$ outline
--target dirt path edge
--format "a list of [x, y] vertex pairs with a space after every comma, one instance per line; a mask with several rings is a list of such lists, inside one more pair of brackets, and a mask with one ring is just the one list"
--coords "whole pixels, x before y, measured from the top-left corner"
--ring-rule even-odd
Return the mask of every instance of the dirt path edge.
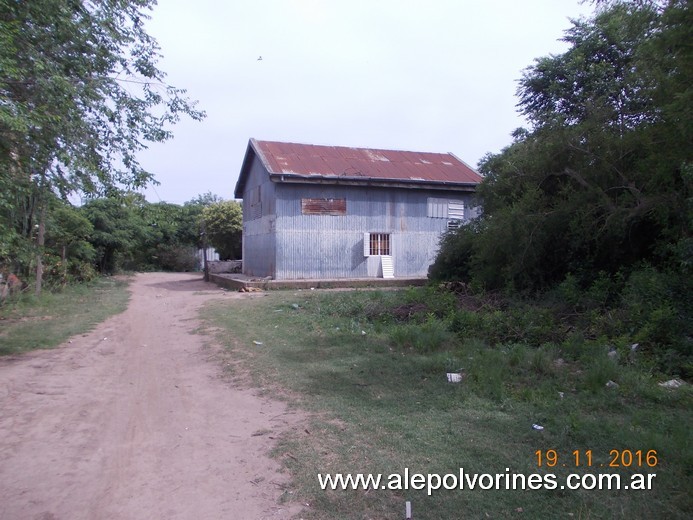
[[0, 360], [0, 518], [48, 520], [173, 519], [261, 519], [292, 518], [301, 511], [300, 505], [281, 500], [290, 480], [276, 461], [268, 457], [276, 436], [300, 419], [282, 403], [258, 396], [253, 390], [231, 387], [208, 345], [212, 338], [196, 333], [200, 325], [196, 312], [211, 299], [253, 297], [248, 295], [220, 291], [216, 286], [203, 282], [199, 274], [146, 273], [136, 275], [131, 284], [132, 297], [127, 310], [99, 325], [93, 332], [79, 336], [55, 349]]

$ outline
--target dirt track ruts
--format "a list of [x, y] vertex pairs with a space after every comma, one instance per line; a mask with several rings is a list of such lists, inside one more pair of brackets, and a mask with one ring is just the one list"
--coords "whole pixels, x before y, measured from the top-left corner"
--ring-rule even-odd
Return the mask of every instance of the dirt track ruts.
[[279, 463], [267, 457], [272, 441], [266, 431], [278, 432], [293, 420], [283, 404], [258, 397], [252, 391], [235, 388], [221, 377], [221, 369], [204, 343], [210, 339], [195, 333], [197, 309], [209, 299], [249, 297], [235, 293], [224, 293], [200, 280], [200, 274], [137, 274], [131, 285], [132, 297], [127, 310], [103, 323], [92, 332], [75, 338], [58, 348], [0, 359], [0, 520], [50, 520], [265, 519], [288, 518], [299, 510], [277, 502], [288, 477], [279, 472]]

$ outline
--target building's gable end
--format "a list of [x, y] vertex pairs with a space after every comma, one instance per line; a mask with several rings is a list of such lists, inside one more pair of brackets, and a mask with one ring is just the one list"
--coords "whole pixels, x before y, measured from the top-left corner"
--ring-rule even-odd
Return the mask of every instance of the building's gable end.
[[248, 275], [262, 277], [276, 277], [276, 204], [275, 185], [271, 180], [268, 171], [260, 157], [254, 152], [251, 142], [245, 157], [235, 194], [238, 199], [242, 197], [243, 219], [243, 272]]

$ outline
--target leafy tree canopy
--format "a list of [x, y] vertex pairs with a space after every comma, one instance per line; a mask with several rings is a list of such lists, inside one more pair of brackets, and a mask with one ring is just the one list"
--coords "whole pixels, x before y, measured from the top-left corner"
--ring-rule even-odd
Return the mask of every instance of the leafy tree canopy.
[[165, 83], [165, 74], [156, 66], [160, 57], [158, 44], [143, 28], [155, 0], [0, 0], [0, 230], [0, 268], [26, 272], [30, 264], [36, 267], [36, 293], [40, 294], [47, 236], [61, 231], [48, 229], [59, 221], [50, 215], [54, 193], [66, 199], [71, 192], [92, 196], [115, 195], [122, 189], [139, 188], [154, 181], [153, 175], [140, 166], [136, 155], [151, 142], [163, 142], [172, 136], [170, 128], [183, 115], [199, 120], [205, 116], [182, 90]]
[[518, 89], [519, 107], [531, 126], [513, 133], [514, 142], [498, 154], [488, 154], [478, 166], [485, 178], [478, 191], [485, 211], [481, 218], [444, 237], [441, 251], [430, 273], [437, 278], [466, 280], [474, 287], [503, 290], [513, 296], [542, 294], [562, 320], [573, 320], [578, 335], [631, 350], [636, 343], [650, 368], [689, 379], [693, 376], [693, 343], [690, 336], [693, 320], [691, 269], [693, 265], [693, 160], [691, 109], [693, 105], [693, 21], [688, 0], [642, 1], [602, 1], [592, 19], [575, 21], [564, 37], [571, 47], [563, 54], [541, 58], [525, 70]]
[[485, 179], [479, 190], [485, 212], [480, 221], [446, 238], [433, 274], [445, 278], [455, 271], [485, 287], [524, 290], [546, 289], [560, 282], [570, 273], [578, 273], [586, 284], [603, 272], [615, 274], [646, 262], [668, 268], [691, 266], [691, 191], [693, 187], [691, 104], [693, 92], [692, 34], [693, 24], [687, 0], [672, 0], [664, 4], [652, 2], [604, 2], [592, 19], [575, 21], [564, 37], [571, 47], [563, 54], [541, 58], [525, 70], [518, 89], [519, 108], [531, 127], [514, 133], [515, 141], [500, 153], [487, 155], [479, 165]]
[[160, 142], [172, 137], [168, 125], [177, 121], [182, 114], [200, 120], [204, 115], [185, 95], [185, 91], [164, 83], [165, 74], [156, 67], [160, 49], [155, 40], [144, 31], [144, 23], [155, 0], [34, 0], [27, 2], [0, 0], [0, 154], [4, 174], [39, 179], [50, 188], [65, 194], [75, 191], [88, 193], [105, 192], [119, 186], [140, 187], [153, 180], [152, 175], [140, 167], [136, 154], [150, 142]]
[[223, 201], [207, 205], [202, 212], [202, 220], [204, 231], [209, 242], [218, 252], [222, 260], [233, 259], [240, 259], [242, 252], [242, 209], [240, 203], [233, 201]]

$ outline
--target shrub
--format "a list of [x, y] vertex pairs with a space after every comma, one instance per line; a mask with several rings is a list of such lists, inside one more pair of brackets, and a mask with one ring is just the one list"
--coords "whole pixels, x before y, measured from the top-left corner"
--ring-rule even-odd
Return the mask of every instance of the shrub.
[[690, 369], [693, 356], [693, 340], [686, 332], [693, 329], [693, 315], [690, 295], [693, 291], [693, 284], [686, 276], [661, 272], [648, 266], [632, 272], [622, 294], [622, 305], [625, 310], [632, 334], [633, 340], [647, 356], [654, 360], [657, 368], [667, 373], [673, 373], [685, 378], [693, 377], [693, 373]]
[[164, 270], [178, 272], [183, 272], [194, 271], [196, 264], [196, 259], [193, 248], [181, 245], [158, 244], [155, 253], [158, 266]]
[[429, 267], [429, 278], [439, 281], [456, 280], [468, 280], [470, 276], [471, 264], [475, 239], [478, 233], [478, 223], [474, 221], [462, 226], [457, 229], [448, 231], [441, 239], [439, 253], [434, 263]]

